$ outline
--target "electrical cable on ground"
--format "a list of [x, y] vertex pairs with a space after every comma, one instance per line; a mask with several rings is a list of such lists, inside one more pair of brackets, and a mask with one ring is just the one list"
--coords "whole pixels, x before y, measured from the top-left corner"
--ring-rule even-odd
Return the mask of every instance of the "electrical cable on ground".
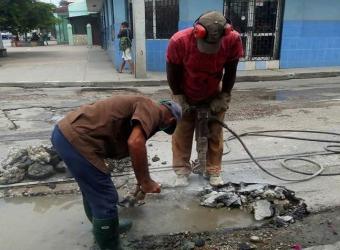
[[[280, 138], [288, 139], [301, 140], [320, 142], [340, 143], [340, 140], [307, 139], [309, 138], [298, 137], [292, 136], [268, 135], [262, 133], [285, 132], [292, 132], [305, 133], [322, 134], [340, 136], [340, 134], [336, 133], [320, 131], [310, 130], [271, 130], [252, 132], [245, 133], [238, 135], [223, 122], [216, 117], [210, 117], [209, 121], [215, 121], [230, 132], [233, 135], [226, 140], [228, 141], [232, 140], [236, 138], [244, 148], [246, 152], [254, 163], [263, 171], [269, 175], [280, 180], [294, 182], [298, 182], [307, 181], [318, 176], [333, 176], [340, 175], [340, 173], [335, 173], [323, 174], [324, 168], [323, 166], [316, 162], [308, 159], [302, 158], [291, 158], [283, 160], [281, 164], [284, 168], [292, 172], [305, 175], [309, 175], [309, 177], [298, 179], [291, 179], [282, 177], [274, 174], [269, 171], [262, 166], [255, 158], [249, 150], [241, 138], [243, 136], [260, 136]], [[285, 163], [292, 160], [308, 162], [319, 168], [315, 173], [301, 171], [290, 168]], [[325, 150], [335, 153], [340, 153], [340, 145], [329, 145], [325, 147]], [[227, 151], [230, 152], [229, 146]]]

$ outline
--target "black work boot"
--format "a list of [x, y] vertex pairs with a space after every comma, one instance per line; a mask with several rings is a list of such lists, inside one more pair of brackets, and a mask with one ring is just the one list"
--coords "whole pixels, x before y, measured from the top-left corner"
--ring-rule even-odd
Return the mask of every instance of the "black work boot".
[[99, 219], [93, 218], [93, 233], [95, 237], [96, 242], [100, 248], [102, 250], [122, 250], [122, 248], [120, 244], [119, 233], [119, 227], [118, 218], [106, 219]]

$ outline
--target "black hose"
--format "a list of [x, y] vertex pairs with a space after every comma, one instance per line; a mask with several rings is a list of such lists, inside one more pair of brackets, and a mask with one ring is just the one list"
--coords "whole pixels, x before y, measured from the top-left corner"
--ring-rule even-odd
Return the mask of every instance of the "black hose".
[[[327, 145], [325, 148], [325, 150], [331, 152], [336, 153], [340, 153], [340, 145]], [[337, 150], [336, 150], [333, 148], [337, 148]]]
[[[336, 140], [313, 139], [310, 139], [302, 137], [287, 136], [271, 135], [264, 134], [262, 133], [285, 132], [307, 133], [318, 134], [322, 134], [340, 136], [340, 134], [338, 133], [321, 131], [311, 130], [266, 130], [264, 131], [248, 132], [237, 135], [240, 137], [245, 136], [257, 136], [270, 137], [288, 139], [301, 140], [317, 142], [323, 142], [340, 143], [340, 141]], [[313, 175], [313, 173], [307, 172], [302, 171], [293, 169], [286, 165], [286, 162], [294, 160], [297, 161], [304, 161], [309, 162], [315, 165], [320, 168], [318, 163], [314, 161], [300, 157], [296, 158], [290, 158], [284, 159], [281, 163], [282, 166], [289, 171], [305, 175]], [[323, 148], [327, 151], [335, 153], [335, 154], [340, 153], [340, 145], [328, 145]], [[336, 173], [321, 173], [317, 176], [335, 176], [340, 175], [340, 172]], [[228, 138], [227, 141], [237, 138], [233, 135]]]
[[[323, 174], [324, 168], [323, 166], [316, 162], [308, 159], [302, 158], [293, 158], [285, 159], [281, 164], [284, 168], [290, 171], [301, 174], [305, 175], [309, 175], [309, 177], [300, 179], [290, 179], [278, 176], [272, 173], [266, 169], [256, 160], [247, 147], [241, 138], [243, 136], [262, 136], [279, 138], [301, 140], [323, 142], [340, 143], [340, 141], [336, 140], [331, 140], [311, 139], [300, 137], [287, 136], [271, 135], [266, 135], [262, 133], [277, 132], [289, 132], [310, 133], [323, 134], [340, 136], [340, 134], [336, 133], [320, 131], [310, 130], [270, 130], [253, 132], [249, 132], [238, 135], [223, 122], [216, 117], [210, 117], [209, 121], [210, 120], [216, 122], [229, 131], [233, 135], [226, 140], [228, 141], [236, 138], [241, 144], [253, 162], [263, 171], [269, 175], [280, 180], [298, 182], [305, 181], [309, 180], [318, 176], [333, 176], [340, 175], [340, 173], [335, 173]], [[306, 172], [292, 169], [285, 164], [286, 162], [292, 160], [296, 160], [303, 161], [311, 163], [320, 169], [314, 173]], [[335, 153], [340, 153], [340, 145], [329, 145], [324, 148], [328, 151]]]

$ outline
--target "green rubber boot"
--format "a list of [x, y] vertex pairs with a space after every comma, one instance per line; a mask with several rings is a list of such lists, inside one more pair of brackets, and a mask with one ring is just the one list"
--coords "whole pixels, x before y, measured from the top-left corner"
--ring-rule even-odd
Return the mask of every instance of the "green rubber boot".
[[[121, 218], [123, 219], [119, 219], [119, 233], [125, 233], [129, 231], [133, 225], [132, 220], [128, 219]], [[93, 218], [92, 214], [91, 209], [87, 201], [83, 198], [83, 204], [85, 213], [89, 221], [92, 223]]]
[[99, 219], [93, 218], [93, 232], [96, 242], [100, 248], [102, 250], [122, 250], [122, 248], [120, 244], [119, 233], [119, 229], [118, 218], [108, 219]]

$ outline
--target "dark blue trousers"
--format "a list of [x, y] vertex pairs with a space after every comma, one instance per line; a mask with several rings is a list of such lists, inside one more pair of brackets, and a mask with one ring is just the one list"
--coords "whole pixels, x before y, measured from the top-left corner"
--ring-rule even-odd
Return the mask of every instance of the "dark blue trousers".
[[106, 219], [118, 217], [117, 206], [118, 198], [118, 194], [109, 174], [106, 174], [100, 171], [81, 155], [65, 137], [57, 126], [54, 127], [51, 140], [56, 151], [63, 160], [74, 177], [78, 184], [85, 200], [90, 206], [93, 217], [97, 219]]

